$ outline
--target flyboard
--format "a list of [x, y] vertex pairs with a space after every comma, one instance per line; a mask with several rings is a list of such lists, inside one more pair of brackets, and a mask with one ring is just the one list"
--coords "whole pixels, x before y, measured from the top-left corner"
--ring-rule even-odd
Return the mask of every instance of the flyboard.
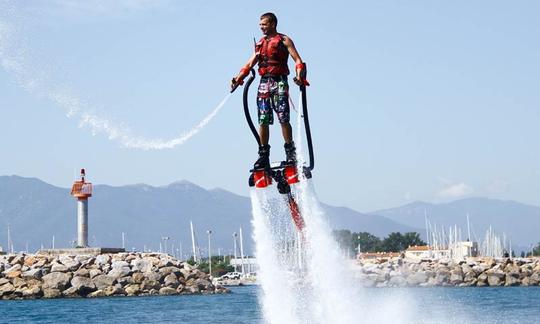
[[[304, 62], [303, 75], [301, 77], [302, 82], [300, 86], [304, 127], [309, 154], [309, 165], [299, 165], [296, 163], [289, 163], [285, 161], [271, 163], [268, 167], [249, 170], [250, 174], [248, 182], [250, 187], [261, 188], [265, 188], [271, 185], [275, 181], [279, 193], [286, 196], [292, 219], [298, 231], [303, 234], [305, 223], [298, 206], [296, 197], [291, 190], [291, 187], [303, 180], [312, 178], [312, 171], [314, 168], [314, 157], [311, 133], [308, 114], [306, 88], [310, 83], [305, 79], [306, 67]], [[249, 88], [255, 78], [255, 71], [251, 69], [251, 74], [245, 85], [243, 92], [243, 107], [247, 123], [258, 145], [261, 146], [261, 141], [252, 119], [249, 108], [248, 101]], [[239, 84], [238, 83], [231, 89], [231, 93], [235, 91]]]

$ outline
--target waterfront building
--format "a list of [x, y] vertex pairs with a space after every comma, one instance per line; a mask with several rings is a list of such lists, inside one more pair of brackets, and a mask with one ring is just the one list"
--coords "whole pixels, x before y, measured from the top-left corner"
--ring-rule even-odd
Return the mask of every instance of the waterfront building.
[[253, 273], [258, 271], [257, 259], [255, 258], [249, 257], [246, 257], [242, 258], [231, 258], [230, 261], [230, 265], [234, 267], [236, 268], [234, 269], [244, 269], [245, 273]]
[[478, 256], [478, 242], [462, 241], [452, 242], [449, 246], [436, 247], [428, 246], [410, 246], [405, 252], [405, 257], [411, 259], [452, 259], [457, 261], [464, 260], [465, 258]]

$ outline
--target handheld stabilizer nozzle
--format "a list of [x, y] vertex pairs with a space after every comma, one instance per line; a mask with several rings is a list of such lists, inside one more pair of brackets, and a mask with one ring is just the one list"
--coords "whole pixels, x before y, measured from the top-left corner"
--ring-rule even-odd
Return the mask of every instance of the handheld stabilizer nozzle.
[[310, 84], [307, 79], [307, 66], [305, 62], [303, 62], [301, 63], [296, 65], [296, 69], [301, 71], [298, 74], [298, 76], [293, 78], [293, 79], [300, 87], [305, 86], [309, 86]]
[[232, 93], [237, 89], [240, 84], [241, 83], [237, 82], [236, 78], [234, 78], [231, 80], [232, 86], [230, 92], [231, 93]]
[[244, 78], [251, 72], [254, 76], [254, 70], [249, 68], [246, 66], [241, 69], [239, 75], [231, 80], [231, 89], [230, 93], [232, 93], [237, 89], [239, 85], [243, 85], [244, 83]]

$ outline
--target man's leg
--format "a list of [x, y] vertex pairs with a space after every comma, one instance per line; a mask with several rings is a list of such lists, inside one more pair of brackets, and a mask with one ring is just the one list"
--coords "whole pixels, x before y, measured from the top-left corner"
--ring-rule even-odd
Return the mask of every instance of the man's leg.
[[284, 140], [284, 147], [286, 155], [286, 163], [296, 163], [296, 155], [295, 146], [293, 141], [292, 128], [290, 122], [290, 111], [289, 102], [288, 85], [286, 79], [278, 82], [278, 103], [276, 109], [280, 123]]
[[271, 108], [271, 102], [268, 93], [268, 85], [261, 80], [261, 85], [260, 83], [257, 100], [259, 123], [259, 132], [260, 144], [258, 152], [259, 157], [258, 158], [253, 167], [256, 169], [268, 168], [270, 164], [269, 157], [270, 152], [269, 137], [269, 125], [273, 123], [273, 112]]
[[292, 142], [293, 141], [292, 132], [292, 128], [290, 122], [284, 122], [286, 123], [281, 123], [282, 134], [284, 139], [284, 142], [287, 144]]
[[261, 143], [261, 145], [267, 145], [269, 142], [269, 125], [264, 125], [264, 124], [259, 126], [259, 135]]

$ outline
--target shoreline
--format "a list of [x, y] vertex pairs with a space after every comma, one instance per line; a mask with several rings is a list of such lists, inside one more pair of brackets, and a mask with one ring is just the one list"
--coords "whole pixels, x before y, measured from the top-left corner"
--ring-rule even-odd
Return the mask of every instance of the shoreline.
[[461, 261], [455, 261], [447, 259], [435, 260], [421, 260], [402, 258], [394, 258], [379, 260], [357, 260], [354, 266], [355, 276], [364, 287], [479, 287], [540, 286], [540, 259], [536, 258], [531, 259], [521, 258], [504, 258], [500, 259], [488, 258], [471, 258]]
[[180, 261], [166, 254], [133, 252], [129, 253], [102, 254], [96, 255], [53, 255], [31, 254], [14, 254], [0, 255], [0, 299], [5, 300], [21, 299], [60, 298], [86, 298], [122, 296], [183, 295], [229, 293], [228, 289], [213, 284], [208, 274], [201, 271], [196, 267]]

